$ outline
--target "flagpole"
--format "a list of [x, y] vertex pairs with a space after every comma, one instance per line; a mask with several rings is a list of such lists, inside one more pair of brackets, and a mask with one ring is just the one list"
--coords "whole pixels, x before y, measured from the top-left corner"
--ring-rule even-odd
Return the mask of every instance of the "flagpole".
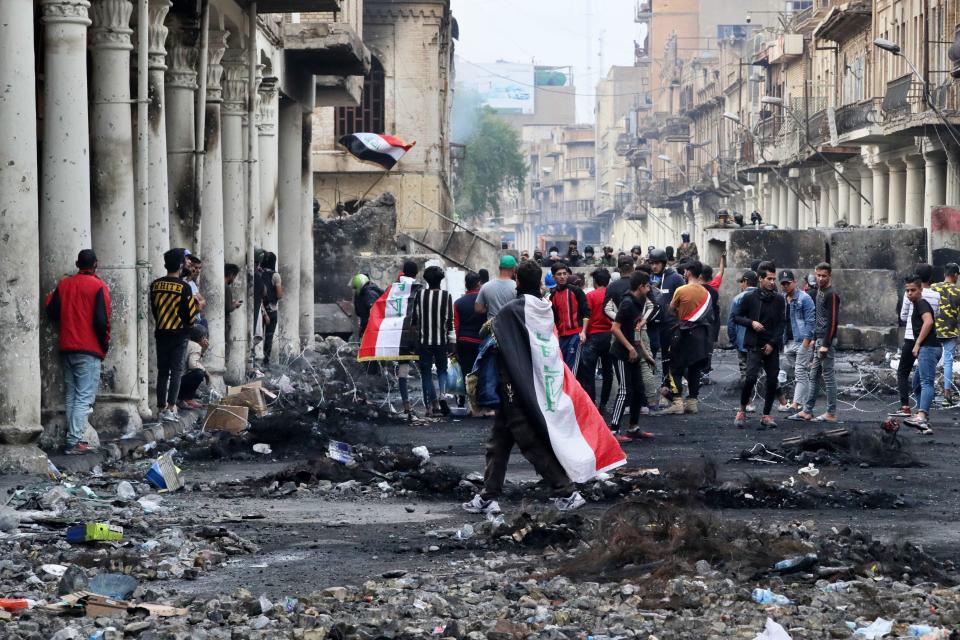
[[386, 169], [368, 189], [364, 193], [357, 201], [357, 205], [360, 206], [366, 197], [383, 179], [389, 172], [389, 169]]

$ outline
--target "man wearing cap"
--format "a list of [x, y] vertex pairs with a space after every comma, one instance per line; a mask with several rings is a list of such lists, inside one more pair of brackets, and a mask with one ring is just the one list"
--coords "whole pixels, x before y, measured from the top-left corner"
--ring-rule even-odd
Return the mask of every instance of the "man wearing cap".
[[699, 261], [699, 257], [697, 245], [693, 242], [690, 241], [690, 234], [688, 231], [684, 231], [681, 235], [682, 242], [676, 249], [676, 259], [678, 263], [687, 260]]
[[111, 306], [108, 286], [96, 275], [97, 257], [92, 249], [85, 249], [79, 252], [76, 262], [78, 272], [61, 280], [54, 291], [47, 296], [45, 305], [48, 316], [53, 323], [59, 325], [60, 334], [58, 343], [65, 385], [65, 407], [67, 423], [66, 454], [83, 454], [93, 449], [83, 440], [88, 416], [95, 402], [102, 362], [109, 347]]
[[[747, 360], [747, 353], [744, 343], [746, 327], [738, 325], [735, 321], [740, 312], [740, 306], [744, 298], [758, 287], [758, 278], [756, 272], [749, 270], [745, 270], [738, 281], [740, 286], [740, 293], [733, 298], [729, 309], [727, 326], [728, 332], [728, 340], [737, 350], [741, 387], [745, 380]], [[753, 410], [748, 406], [748, 412]]]
[[511, 255], [505, 255], [500, 258], [499, 265], [499, 274], [497, 278], [486, 283], [481, 287], [475, 303], [475, 309], [477, 313], [486, 315], [487, 319], [492, 320], [503, 306], [517, 297], [515, 277], [518, 264], [516, 258]]
[[785, 326], [785, 336], [786, 344], [784, 349], [785, 365], [784, 369], [788, 378], [788, 386], [791, 376], [796, 381], [791, 403], [786, 404], [782, 410], [800, 411], [809, 395], [810, 387], [809, 375], [812, 356], [815, 322], [815, 304], [812, 298], [798, 287], [794, 272], [787, 270], [782, 270], [779, 277], [782, 292], [785, 297], [789, 322]]

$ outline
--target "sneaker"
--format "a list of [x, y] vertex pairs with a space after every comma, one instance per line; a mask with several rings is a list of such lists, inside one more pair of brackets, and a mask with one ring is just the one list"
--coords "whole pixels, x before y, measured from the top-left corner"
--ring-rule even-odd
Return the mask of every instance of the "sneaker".
[[614, 435], [615, 438], [618, 442], [623, 443], [632, 442], [633, 438], [625, 433], [615, 432]]
[[748, 413], [752, 413], [756, 412], [756, 408], [754, 404], [751, 403], [746, 406], [745, 411]]
[[652, 432], [644, 431], [636, 424], [627, 430], [627, 435], [633, 439], [650, 439], [654, 438], [654, 434]]
[[79, 442], [71, 447], [65, 449], [64, 453], [67, 455], [80, 455], [94, 452], [96, 450], [87, 444], [83, 442]]
[[957, 406], [957, 401], [956, 397], [951, 395], [952, 396], [944, 396], [941, 400], [939, 405], [943, 408], [953, 408]]
[[162, 422], [179, 422], [179, 417], [176, 411], [170, 410], [166, 410], [160, 414], [160, 418]]
[[792, 404], [782, 404], [777, 407], [778, 412], [784, 413], [796, 411], [795, 410]]
[[734, 424], [737, 428], [745, 428], [747, 424], [746, 419], [746, 415], [745, 411], [741, 410], [742, 411], [738, 411], [735, 417]]
[[695, 414], [699, 413], [699, 403], [697, 398], [686, 398], [684, 402], [684, 413], [689, 414]]
[[922, 418], [919, 415], [903, 420], [904, 424], [915, 428], [922, 434], [931, 434], [933, 433], [926, 418]]
[[712, 380], [710, 376], [708, 375], [703, 375], [701, 376], [700, 385], [703, 386], [708, 386], [712, 384]]
[[501, 511], [499, 504], [496, 500], [484, 500], [479, 494], [475, 494], [471, 501], [461, 504], [463, 510], [469, 513], [482, 513], [486, 514], [491, 513], [500, 513]]
[[639, 411], [640, 415], [649, 416], [651, 412], [649, 407], [641, 407]]
[[575, 491], [568, 497], [553, 498], [553, 502], [555, 507], [562, 512], [572, 511], [581, 507], [586, 504], [586, 501], [578, 491]]
[[766, 415], [761, 418], [760, 425], [760, 429], [774, 429], [778, 426], [776, 422], [773, 417], [769, 415]]
[[442, 416], [449, 416], [451, 412], [449, 405], [445, 399], [441, 399], [439, 402], [439, 411]]
[[902, 406], [897, 412], [889, 413], [888, 416], [890, 417], [894, 417], [911, 418], [913, 414], [909, 406]]

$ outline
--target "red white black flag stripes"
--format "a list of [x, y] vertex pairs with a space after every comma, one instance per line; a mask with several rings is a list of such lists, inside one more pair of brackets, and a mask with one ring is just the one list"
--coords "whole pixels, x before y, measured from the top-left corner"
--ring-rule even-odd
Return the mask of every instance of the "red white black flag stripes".
[[526, 410], [531, 426], [548, 439], [558, 460], [572, 481], [578, 483], [587, 482], [603, 472], [609, 471], [625, 464], [625, 454], [596, 407], [582, 388], [571, 370], [565, 365], [561, 356], [550, 302], [528, 295], [503, 306], [494, 320], [493, 326], [500, 352], [512, 354], [503, 360], [513, 385], [513, 390]]
[[384, 360], [391, 361], [418, 360], [417, 349], [417, 334], [413, 322], [413, 309], [419, 287], [415, 279], [401, 276], [399, 280], [388, 287], [386, 291], [373, 305], [367, 327], [361, 339], [361, 345], [358, 355], [358, 362]]
[[390, 135], [360, 132], [343, 136], [339, 139], [339, 144], [359, 160], [376, 164], [388, 171], [417, 143], [413, 142], [409, 144], [398, 138]]

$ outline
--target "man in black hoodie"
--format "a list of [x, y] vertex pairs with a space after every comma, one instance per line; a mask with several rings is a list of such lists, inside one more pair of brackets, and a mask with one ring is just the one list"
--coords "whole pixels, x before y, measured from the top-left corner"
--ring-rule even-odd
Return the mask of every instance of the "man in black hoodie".
[[746, 408], [752, 398], [761, 367], [766, 372], [766, 384], [761, 429], [776, 428], [776, 424], [770, 412], [777, 394], [780, 350], [783, 338], [786, 308], [784, 299], [777, 291], [777, 279], [775, 266], [769, 262], [763, 262], [757, 267], [760, 287], [747, 295], [741, 303], [739, 315], [735, 317], [735, 323], [746, 328], [744, 343], [747, 353], [747, 369], [745, 383], [741, 389], [740, 408], [735, 419], [735, 425], [740, 428], [746, 427]]

